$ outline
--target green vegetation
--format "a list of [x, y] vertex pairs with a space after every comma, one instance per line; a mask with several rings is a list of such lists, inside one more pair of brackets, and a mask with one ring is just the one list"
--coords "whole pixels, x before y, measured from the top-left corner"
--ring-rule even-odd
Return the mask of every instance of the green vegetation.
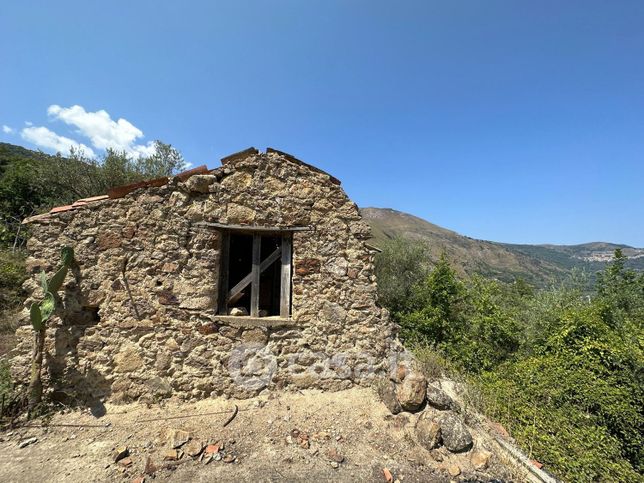
[[33, 302], [30, 308], [30, 319], [35, 335], [34, 351], [33, 355], [29, 388], [28, 392], [29, 398], [29, 407], [32, 408], [41, 402], [43, 389], [41, 378], [43, 356], [47, 322], [56, 309], [57, 292], [61, 288], [68, 271], [74, 260], [74, 252], [72, 248], [64, 246], [61, 250], [61, 266], [48, 280], [45, 272], [41, 272], [41, 285], [44, 297], [40, 303]]
[[60, 155], [52, 156], [4, 143], [0, 143], [0, 245], [9, 246], [14, 248], [22, 246], [26, 238], [20, 223], [26, 217], [49, 210], [52, 206], [68, 204], [79, 199], [104, 194], [109, 188], [156, 177], [169, 176], [184, 169], [186, 164], [180, 152], [168, 144], [155, 141], [156, 154], [146, 157], [132, 158], [125, 153], [108, 149], [103, 156], [97, 159], [88, 158], [82, 152], [74, 151], [67, 158]]
[[644, 468], [644, 276], [626, 268], [626, 259], [619, 249], [606, 269], [597, 276], [593, 292], [590, 296], [586, 293], [587, 280], [573, 275], [565, 284], [537, 291], [521, 280], [505, 283], [476, 276], [466, 278], [458, 275], [444, 255], [429, 273], [413, 272], [412, 280], [401, 293], [399, 273], [392, 282], [391, 272], [382, 268], [407, 264], [408, 258], [420, 250], [414, 242], [395, 240], [379, 255], [378, 270], [380, 297], [400, 325], [405, 343], [413, 347], [433, 347], [430, 365], [435, 367], [442, 357], [465, 374], [469, 383], [482, 397], [482, 409], [490, 416], [503, 423], [522, 446], [557, 475], [568, 481], [641, 481]]
[[[89, 159], [80, 152], [72, 152], [70, 156], [53, 156], [0, 142], [0, 396], [19, 404], [13, 396], [8, 363], [4, 355], [13, 348], [17, 320], [25, 295], [20, 287], [27, 277], [24, 248], [28, 235], [28, 228], [20, 224], [25, 217], [48, 211], [53, 206], [69, 204], [78, 199], [103, 194], [112, 187], [152, 178], [168, 176], [184, 170], [187, 166], [180, 152], [168, 144], [156, 141], [154, 155], [132, 159], [126, 153], [109, 150], [99, 159]], [[56, 280], [49, 280], [49, 292], [55, 291]], [[45, 303], [45, 312], [54, 307]]]

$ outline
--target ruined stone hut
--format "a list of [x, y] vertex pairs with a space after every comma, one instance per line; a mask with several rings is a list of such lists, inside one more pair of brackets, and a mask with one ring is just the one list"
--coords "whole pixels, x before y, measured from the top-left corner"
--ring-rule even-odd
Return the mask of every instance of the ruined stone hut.
[[[174, 176], [111, 189], [106, 195], [85, 199], [28, 219], [32, 234], [28, 243], [30, 279], [24, 285], [31, 295], [25, 306], [42, 296], [37, 277], [41, 270], [51, 273], [59, 262], [60, 247], [69, 246], [75, 249], [75, 263], [60, 294], [61, 301], [47, 331], [44, 379], [54, 398], [69, 400], [153, 401], [172, 396], [187, 399], [217, 396], [248, 397], [266, 389], [313, 388], [336, 391], [357, 384], [367, 384], [386, 368], [393, 331], [385, 311], [377, 306], [372, 249], [366, 243], [371, 231], [334, 177], [285, 153], [268, 148], [264, 154], [253, 148], [223, 158], [221, 167], [209, 171], [205, 166]], [[27, 324], [18, 330], [21, 340], [13, 364], [19, 379], [26, 381], [32, 329]]]

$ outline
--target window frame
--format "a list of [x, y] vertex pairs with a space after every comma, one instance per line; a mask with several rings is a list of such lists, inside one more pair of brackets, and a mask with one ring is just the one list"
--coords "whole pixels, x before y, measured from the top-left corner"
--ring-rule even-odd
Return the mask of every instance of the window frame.
[[261, 236], [270, 236], [282, 238], [277, 260], [270, 261], [264, 268], [265, 270], [279, 260], [280, 264], [280, 300], [279, 319], [290, 319], [292, 315], [292, 280], [293, 232], [302, 229], [269, 229], [265, 228], [257, 229], [250, 227], [228, 227], [220, 226], [217, 228], [226, 228], [221, 230], [221, 243], [218, 305], [216, 311], [219, 316], [228, 316], [231, 289], [228, 278], [230, 271], [230, 243], [231, 235], [240, 234], [252, 235], [253, 239], [251, 256], [252, 264], [251, 273], [245, 277], [232, 289], [242, 290], [250, 285], [251, 289], [250, 316], [238, 316], [234, 318], [259, 318], [259, 308], [260, 282], [262, 270], [262, 263], [274, 257], [275, 253], [271, 254], [262, 262], [261, 257]]

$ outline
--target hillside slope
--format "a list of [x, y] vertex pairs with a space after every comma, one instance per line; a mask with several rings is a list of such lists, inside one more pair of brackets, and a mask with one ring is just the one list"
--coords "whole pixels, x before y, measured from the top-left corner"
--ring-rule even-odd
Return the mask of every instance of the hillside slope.
[[385, 240], [401, 236], [426, 242], [429, 247], [431, 261], [436, 261], [444, 251], [459, 272], [471, 274], [476, 273], [506, 281], [522, 278], [538, 286], [543, 286], [562, 279], [574, 268], [582, 269], [591, 274], [602, 269], [612, 256], [614, 250], [620, 247], [629, 259], [629, 266], [640, 270], [644, 269], [644, 250], [622, 245], [600, 242], [596, 242], [578, 245], [527, 245], [509, 244], [473, 239], [441, 227], [415, 216], [388, 208], [371, 208], [361, 208], [361, 213], [372, 229], [372, 243], [377, 246], [382, 244]]

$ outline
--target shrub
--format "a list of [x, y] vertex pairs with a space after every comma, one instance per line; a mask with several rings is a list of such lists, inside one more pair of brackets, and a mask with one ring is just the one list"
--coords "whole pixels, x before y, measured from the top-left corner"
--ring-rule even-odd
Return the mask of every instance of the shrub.
[[391, 308], [395, 320], [400, 323], [405, 343], [414, 349], [433, 376], [460, 367], [472, 384], [471, 391], [487, 414], [503, 422], [526, 451], [548, 465], [549, 469], [567, 481], [642, 481], [641, 474], [644, 469], [644, 276], [626, 269], [623, 255], [617, 251], [613, 262], [597, 278], [596, 292], [590, 296], [584, 292], [585, 283], [575, 274], [561, 286], [535, 292], [523, 283], [508, 284], [479, 277], [460, 280], [444, 257], [426, 277], [414, 283], [405, 298], [398, 298]]

